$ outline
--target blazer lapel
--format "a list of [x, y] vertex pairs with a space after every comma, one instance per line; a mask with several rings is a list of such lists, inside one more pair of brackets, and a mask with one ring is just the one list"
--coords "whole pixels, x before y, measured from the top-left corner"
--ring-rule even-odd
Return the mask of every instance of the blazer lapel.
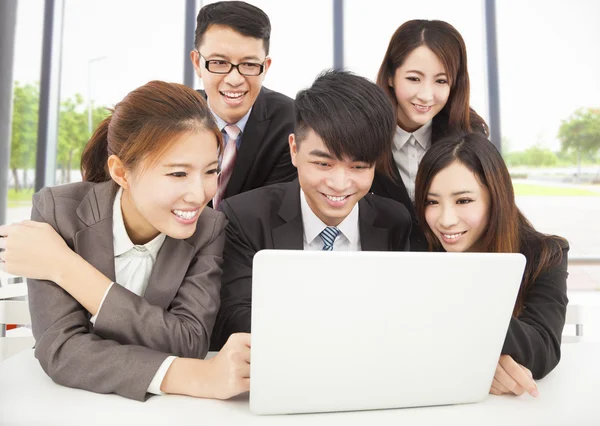
[[375, 222], [376, 216], [376, 212], [367, 200], [364, 198], [359, 201], [359, 227], [361, 246], [361, 251], [385, 251], [389, 250], [389, 233], [387, 229], [376, 226]]
[[272, 230], [273, 249], [303, 250], [303, 226], [300, 202], [300, 187], [297, 179], [290, 183], [284, 197], [279, 211], [279, 215], [285, 222], [283, 225], [276, 227]]
[[264, 95], [264, 87], [261, 91], [254, 104], [247, 123], [242, 134], [242, 141], [237, 156], [232, 174], [225, 191], [225, 197], [242, 192], [244, 184], [247, 179], [249, 171], [251, 167], [268, 130], [271, 121], [266, 118], [267, 112], [267, 107]]
[[163, 309], [167, 309], [175, 296], [185, 278], [189, 266], [192, 262], [194, 254], [194, 247], [184, 240], [177, 240], [167, 236], [159, 252], [154, 266], [145, 292], [144, 297], [148, 302]]
[[97, 269], [111, 280], [115, 281], [112, 210], [116, 190], [112, 181], [96, 185], [86, 196], [79, 205], [76, 212], [78, 217], [88, 226], [77, 232], [74, 238], [74, 248], [76, 252]]

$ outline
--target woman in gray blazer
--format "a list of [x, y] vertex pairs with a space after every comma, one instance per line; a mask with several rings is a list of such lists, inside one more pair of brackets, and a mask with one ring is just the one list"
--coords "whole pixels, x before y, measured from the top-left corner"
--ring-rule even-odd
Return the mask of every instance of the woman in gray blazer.
[[8, 272], [27, 277], [36, 356], [45, 372], [57, 383], [100, 393], [113, 393], [143, 401], [148, 394], [176, 393], [202, 397], [228, 398], [249, 389], [250, 340], [247, 334], [235, 334], [215, 358], [204, 361], [219, 304], [222, 255], [226, 220], [223, 214], [205, 207], [216, 193], [222, 137], [203, 98], [193, 90], [182, 85], [153, 81], [129, 93], [97, 129], [82, 154], [82, 182], [45, 189], [34, 195], [31, 221], [0, 227], [1, 267]]

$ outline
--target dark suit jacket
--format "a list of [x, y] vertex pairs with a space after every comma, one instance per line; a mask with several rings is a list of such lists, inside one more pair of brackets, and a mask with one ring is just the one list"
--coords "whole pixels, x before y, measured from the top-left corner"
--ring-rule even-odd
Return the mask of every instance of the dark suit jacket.
[[[219, 208], [227, 215], [229, 222], [226, 231], [221, 298], [221, 308], [218, 315], [211, 342], [211, 350], [219, 350], [231, 334], [238, 332], [251, 332], [252, 263], [254, 255], [261, 249], [291, 249], [302, 250], [304, 235], [300, 201], [300, 184], [296, 181], [262, 188], [233, 197], [220, 204]], [[402, 205], [392, 200], [368, 194], [359, 202], [359, 228], [362, 251], [407, 251], [411, 224], [410, 215]]]
[[[292, 99], [280, 93], [262, 87], [260, 92], [254, 104], [244, 131], [232, 174], [224, 195], [224, 199], [240, 193], [272, 184], [291, 181], [297, 177], [297, 170], [291, 162], [289, 147], [289, 136], [294, 130], [294, 112]], [[206, 98], [204, 90], [199, 92]]]
[[394, 174], [394, 180], [391, 179], [380, 173], [376, 172], [371, 189], [372, 194], [391, 199], [401, 203], [408, 211], [411, 217], [412, 223], [412, 229], [410, 237], [410, 251], [428, 251], [428, 245], [416, 213], [415, 207], [410, 199], [408, 192], [403, 182], [392, 156], [392, 170]]
[[[167, 237], [157, 256], [144, 296], [140, 297], [118, 285], [112, 286], [104, 301], [93, 327], [89, 320], [89, 314], [74, 298], [53, 282], [28, 279], [28, 290], [33, 332], [36, 341], [35, 354], [45, 372], [57, 383], [100, 393], [115, 393], [133, 399], [144, 400], [148, 386], [163, 361], [170, 355], [203, 358], [208, 350], [211, 333], [219, 306], [222, 255], [226, 219], [222, 213], [207, 208], [200, 214], [196, 232], [188, 240], [179, 240]], [[83, 182], [43, 189], [33, 197], [32, 220], [49, 223], [63, 238], [68, 246], [111, 280], [115, 280], [112, 220], [113, 204], [115, 193], [114, 182], [96, 183]]]
[[[529, 290], [526, 296], [524, 309], [517, 318], [512, 317], [502, 351], [502, 354], [510, 355], [515, 361], [529, 369], [533, 375], [534, 379], [539, 379], [547, 375], [558, 364], [561, 354], [560, 350], [561, 338], [564, 326], [568, 301], [567, 294], [567, 284], [568, 244], [562, 250], [562, 261], [540, 274]], [[536, 260], [534, 259], [527, 259], [528, 263]]]

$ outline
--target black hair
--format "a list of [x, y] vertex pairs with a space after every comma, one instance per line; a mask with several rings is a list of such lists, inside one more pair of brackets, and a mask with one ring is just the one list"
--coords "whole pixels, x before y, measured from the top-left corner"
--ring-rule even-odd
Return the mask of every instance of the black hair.
[[347, 71], [337, 70], [327, 70], [319, 75], [310, 88], [298, 92], [295, 101], [295, 121], [294, 132], [298, 147], [312, 129], [323, 141], [330, 153], [340, 160], [344, 158], [382, 167], [391, 167], [391, 149], [396, 127], [396, 120], [393, 105], [383, 90], [371, 81]]
[[194, 45], [198, 50], [202, 42], [202, 37], [211, 25], [221, 25], [226, 26], [245, 36], [263, 40], [264, 48], [267, 56], [269, 52], [269, 47], [271, 28], [269, 17], [259, 8], [242, 1], [222, 1], [209, 4], [201, 8], [197, 17]]

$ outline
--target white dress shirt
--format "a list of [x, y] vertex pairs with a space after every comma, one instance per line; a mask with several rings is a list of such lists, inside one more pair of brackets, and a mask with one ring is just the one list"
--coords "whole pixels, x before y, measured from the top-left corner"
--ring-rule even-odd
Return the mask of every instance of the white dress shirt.
[[411, 200], [414, 205], [415, 199], [415, 181], [419, 165], [424, 155], [431, 145], [432, 120], [430, 121], [412, 133], [407, 132], [397, 125], [397, 127], [392, 150], [394, 159], [399, 172]]
[[[137, 295], [143, 298], [158, 253], [165, 240], [166, 235], [162, 233], [144, 245], [135, 245], [130, 239], [125, 226], [121, 208], [122, 189], [118, 190], [113, 206], [113, 241], [116, 282]], [[160, 387], [170, 365], [177, 357], [169, 356], [160, 366], [148, 388], [148, 392], [159, 395], [163, 394]], [[89, 320], [94, 324], [100, 312], [107, 294], [115, 283], [111, 283], [103, 297], [97, 313]], [[127, 323], [122, 325], [126, 327]]]
[[[304, 250], [323, 250], [324, 243], [319, 234], [327, 227], [314, 213], [308, 204], [304, 193], [301, 188], [300, 192], [301, 210], [304, 233], [303, 238], [303, 246]], [[349, 215], [336, 227], [341, 231], [334, 242], [333, 251], [361, 251], [359, 224], [359, 206], [357, 202]]]

